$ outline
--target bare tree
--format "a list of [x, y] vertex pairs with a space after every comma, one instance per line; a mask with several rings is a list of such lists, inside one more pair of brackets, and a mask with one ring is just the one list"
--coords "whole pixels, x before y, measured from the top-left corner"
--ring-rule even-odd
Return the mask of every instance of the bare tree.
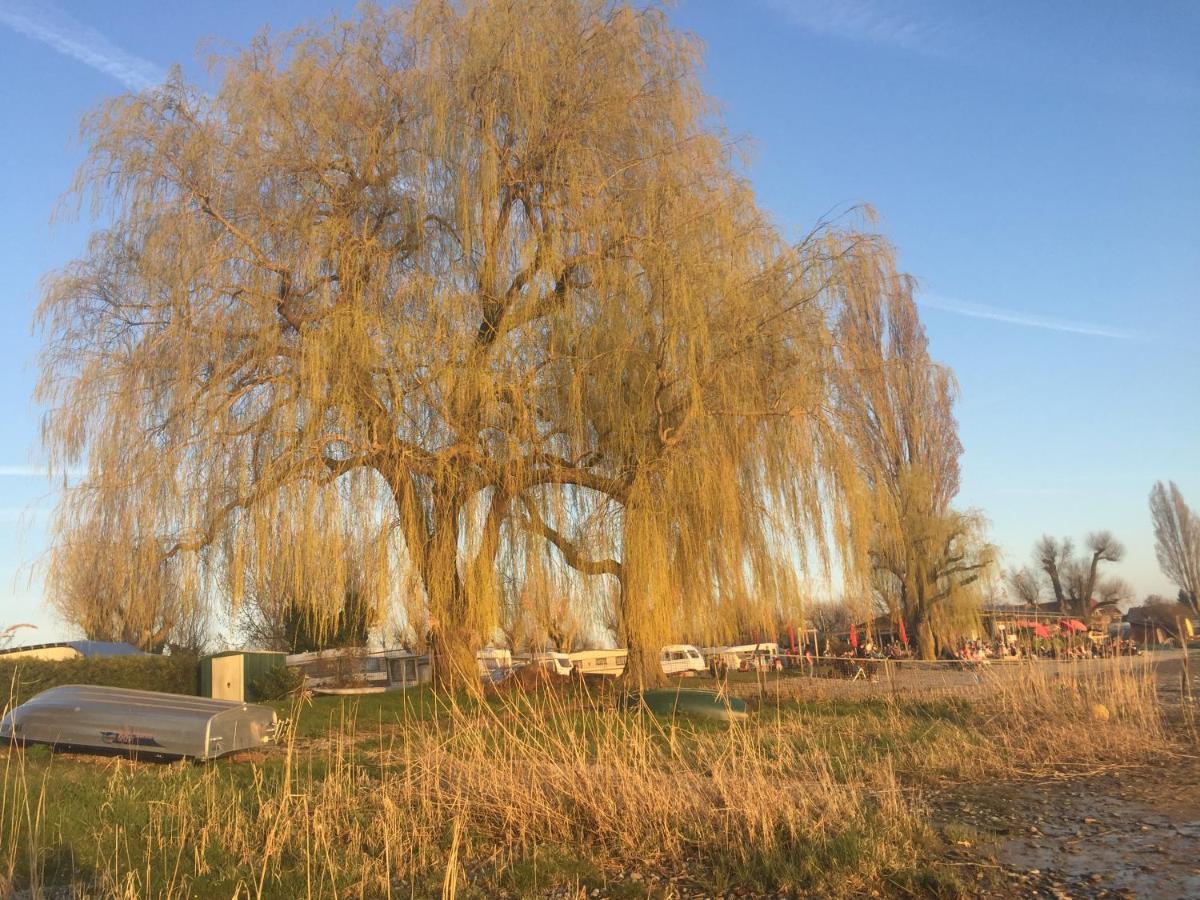
[[1019, 602], [1027, 606], [1036, 607], [1041, 599], [1042, 588], [1038, 572], [1028, 565], [1020, 569], [1011, 567], [1007, 575], [1007, 583]]
[[1200, 615], [1200, 516], [1186, 504], [1180, 491], [1173, 481], [1165, 485], [1157, 481], [1151, 491], [1149, 500], [1152, 522], [1154, 527], [1156, 556], [1163, 572], [1180, 590], [1182, 600], [1192, 608], [1193, 613]]
[[1036, 563], [1049, 581], [1055, 599], [1062, 611], [1067, 611], [1068, 607], [1063, 582], [1063, 572], [1069, 565], [1074, 553], [1073, 545], [1069, 538], [1059, 540], [1049, 535], [1044, 535], [1034, 546], [1034, 556]]
[[1077, 554], [1070, 538], [1057, 539], [1045, 534], [1034, 546], [1033, 554], [1035, 562], [1049, 584], [1061, 612], [1087, 618], [1104, 594], [1109, 597], [1122, 592], [1124, 582], [1112, 582], [1107, 591], [1102, 590], [1105, 583], [1100, 574], [1100, 564], [1106, 562], [1117, 563], [1124, 557], [1124, 547], [1107, 529], [1087, 534], [1084, 553]]
[[1099, 567], [1100, 562], [1118, 563], [1124, 558], [1125, 547], [1107, 530], [1088, 533], [1086, 544], [1089, 556], [1086, 577], [1079, 592], [1080, 611], [1089, 612], [1095, 606]]
[[90, 640], [126, 642], [150, 653], [160, 653], [170, 644], [181, 646], [197, 644], [200, 638], [195, 627], [202, 615], [173, 561], [163, 559], [154, 549], [143, 545], [126, 545], [114, 540], [101, 527], [75, 531], [57, 547], [54, 564], [48, 573], [47, 586], [52, 605], [63, 621], [78, 629]]
[[1113, 576], [1099, 579], [1095, 593], [1096, 606], [1108, 605], [1114, 607], [1131, 602], [1134, 597], [1134, 588], [1130, 583], [1121, 578]]

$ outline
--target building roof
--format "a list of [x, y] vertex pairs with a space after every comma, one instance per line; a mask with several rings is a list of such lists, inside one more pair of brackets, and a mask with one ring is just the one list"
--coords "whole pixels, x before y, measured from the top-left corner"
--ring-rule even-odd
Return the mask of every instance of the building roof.
[[17, 646], [0, 649], [0, 656], [8, 654], [14, 654], [45, 649], [62, 648], [72, 648], [84, 657], [94, 658], [133, 655], [143, 655], [143, 651], [127, 643], [121, 642], [110, 642], [86, 640], [77, 640]]
[[140, 649], [126, 642], [112, 642], [85, 640], [65, 642], [76, 649], [83, 657], [105, 657], [135, 655], [145, 655]]

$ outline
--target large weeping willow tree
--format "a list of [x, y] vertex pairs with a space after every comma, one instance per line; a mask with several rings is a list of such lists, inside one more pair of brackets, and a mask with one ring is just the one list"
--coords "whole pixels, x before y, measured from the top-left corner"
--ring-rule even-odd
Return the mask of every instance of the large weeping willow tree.
[[[826, 402], [837, 379], [831, 322], [842, 284], [867, 285], [891, 264], [887, 245], [827, 228], [789, 247], [756, 207], [696, 80], [696, 46], [667, 28], [662, 11], [593, 0], [420, 3], [407, 10], [364, 9], [356, 19], [253, 46], [224, 62], [220, 89], [211, 96], [181, 81], [109, 102], [85, 122], [90, 151], [77, 188], [107, 220], [82, 258], [48, 279], [40, 315], [46, 338], [39, 398], [49, 406], [44, 435], [56, 465], [87, 464], [87, 478], [67, 494], [57, 514], [54, 570], [74, 559], [81, 535], [103, 531], [109, 575], [130, 595], [230, 599], [280, 573], [319, 573], [323, 593], [295, 588], [313, 610], [336, 614], [352, 578], [371, 580], [373, 597], [389, 596], [387, 580], [416, 584], [443, 680], [473, 683], [473, 650], [496, 629], [511, 585], [578, 583], [586, 596], [613, 597], [634, 680], [657, 679], [657, 648], [677, 627], [718, 631], [752, 611], [795, 602], [795, 574], [810, 557], [828, 566], [827, 536], [847, 566], [866, 557], [859, 472]], [[349, 545], [373, 547], [367, 573], [344, 559]]]

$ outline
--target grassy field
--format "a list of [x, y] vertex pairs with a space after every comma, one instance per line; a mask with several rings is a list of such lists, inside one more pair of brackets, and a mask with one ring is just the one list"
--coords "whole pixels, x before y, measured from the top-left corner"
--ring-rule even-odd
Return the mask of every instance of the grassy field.
[[822, 699], [806, 680], [757, 700], [748, 722], [722, 724], [619, 710], [611, 695], [559, 689], [451, 701], [425, 690], [348, 699], [322, 698], [278, 709], [289, 721], [284, 742], [273, 750], [207, 765], [134, 763], [124, 760], [53, 754], [41, 748], [0, 750], [0, 896], [273, 897], [709, 896], [740, 888], [759, 893], [952, 896], [965, 890], [960, 869], [941, 863], [945, 832], [930, 825], [926, 797], [941, 784], [1025, 778], [1143, 763], [1174, 751], [1182, 733], [1160, 703], [1151, 672], [1116, 666], [1064, 675], [1030, 668], [1020, 677], [981, 683], [973, 697], [924, 700], [910, 695]]

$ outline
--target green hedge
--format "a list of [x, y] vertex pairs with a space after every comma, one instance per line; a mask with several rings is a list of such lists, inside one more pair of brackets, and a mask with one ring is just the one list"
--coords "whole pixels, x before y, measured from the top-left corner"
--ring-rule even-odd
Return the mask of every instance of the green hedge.
[[29, 659], [0, 660], [0, 708], [9, 705], [11, 698], [19, 703], [50, 687], [69, 684], [93, 684], [192, 695], [198, 694], [198, 661], [196, 657], [185, 655], [161, 656], [154, 655], [134, 656], [125, 656], [52, 661]]

